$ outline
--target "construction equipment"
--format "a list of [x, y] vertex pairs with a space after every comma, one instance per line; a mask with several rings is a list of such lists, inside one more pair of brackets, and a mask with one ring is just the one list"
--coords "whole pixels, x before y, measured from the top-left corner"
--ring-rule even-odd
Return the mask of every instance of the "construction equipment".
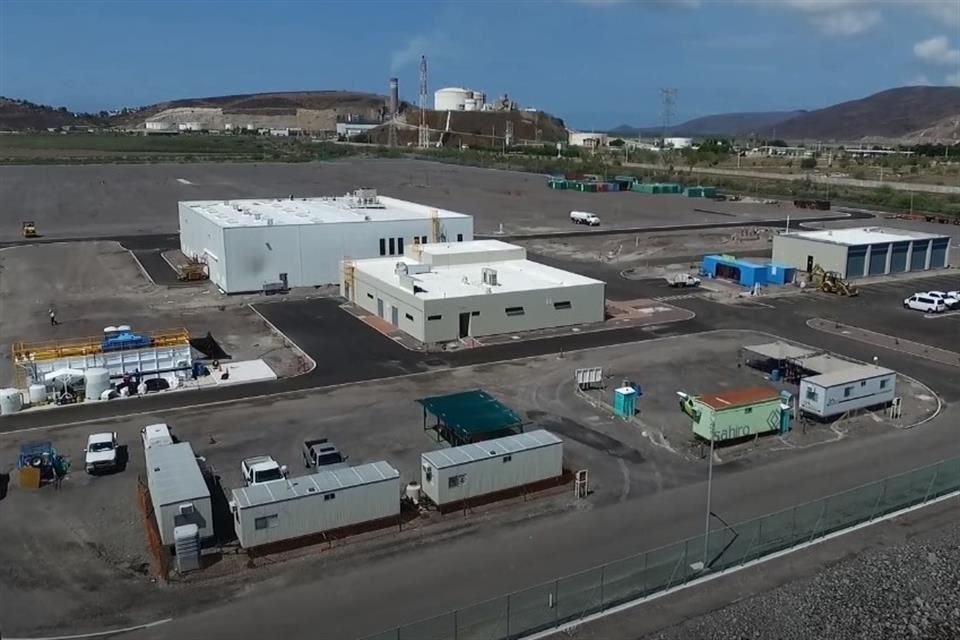
[[844, 296], [857, 296], [859, 292], [856, 287], [847, 281], [837, 271], [826, 271], [817, 263], [811, 273], [811, 280], [818, 290], [828, 293]]
[[34, 221], [22, 221], [22, 236], [25, 238], [35, 238], [39, 235]]

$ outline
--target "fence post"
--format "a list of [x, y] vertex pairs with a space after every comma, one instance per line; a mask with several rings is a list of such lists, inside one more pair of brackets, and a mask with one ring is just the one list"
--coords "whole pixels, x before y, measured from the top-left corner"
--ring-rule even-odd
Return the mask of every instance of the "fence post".
[[555, 624], [557, 624], [559, 619], [559, 579], [556, 579], [554, 586], [554, 595], [553, 600], [555, 616]]
[[604, 599], [605, 567], [608, 565], [601, 565], [600, 586], [600, 611], [604, 610]]
[[888, 479], [884, 479], [882, 482], [882, 489], [876, 503], [872, 514], [870, 520], [874, 520], [877, 516], [881, 505], [886, 495]]
[[458, 610], [454, 610], [453, 613], [454, 636], [454, 640], [457, 640], [459, 636], [458, 631]]
[[509, 593], [506, 597], [506, 638], [510, 639], [510, 607], [511, 597]]
[[796, 530], [796, 516], [797, 506], [792, 507], [791, 526], [789, 541], [789, 546], [793, 546], [795, 544]]
[[939, 466], [941, 465], [938, 465], [934, 468], [934, 472], [930, 481], [928, 485], [926, 493], [923, 502], [924, 503], [928, 502], [930, 498], [930, 494], [932, 490], [938, 476]]
[[809, 539], [811, 541], [817, 537], [817, 532], [818, 532], [827, 510], [829, 504], [830, 498], [828, 497], [823, 500], [823, 507], [821, 513], [816, 522]]

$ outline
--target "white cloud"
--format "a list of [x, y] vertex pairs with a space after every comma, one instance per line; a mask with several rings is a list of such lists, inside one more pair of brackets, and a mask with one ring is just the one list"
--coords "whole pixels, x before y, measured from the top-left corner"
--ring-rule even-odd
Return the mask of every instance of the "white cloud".
[[854, 36], [869, 31], [882, 21], [881, 13], [874, 10], [854, 10], [831, 11], [812, 17], [811, 21], [825, 34], [839, 36]]
[[447, 59], [455, 57], [456, 45], [447, 35], [441, 32], [436, 32], [429, 35], [418, 35], [407, 40], [400, 48], [393, 50], [390, 54], [391, 73], [396, 73], [409, 66], [419, 64], [421, 56], [427, 55], [428, 60]]
[[940, 23], [946, 26], [960, 27], [960, 4], [955, 0], [913, 0], [915, 6], [918, 6]]
[[960, 49], [955, 48], [951, 48], [949, 40], [946, 36], [941, 35], [933, 37], [915, 44], [913, 48], [915, 55], [923, 61], [931, 64], [946, 65], [951, 65], [960, 64]]
[[953, 86], [960, 86], [960, 71], [949, 74], [945, 77], [945, 84]]

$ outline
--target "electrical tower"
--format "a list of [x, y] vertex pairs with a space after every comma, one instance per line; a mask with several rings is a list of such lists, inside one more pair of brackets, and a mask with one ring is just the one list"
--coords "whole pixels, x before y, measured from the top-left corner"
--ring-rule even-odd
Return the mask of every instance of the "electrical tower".
[[427, 64], [426, 57], [422, 55], [419, 70], [419, 100], [420, 118], [418, 132], [418, 147], [425, 148], [429, 146], [429, 130], [427, 124], [427, 116], [426, 111], [428, 82], [427, 81]]
[[660, 88], [662, 124], [662, 138], [665, 139], [669, 131], [673, 118], [676, 101], [677, 88]]

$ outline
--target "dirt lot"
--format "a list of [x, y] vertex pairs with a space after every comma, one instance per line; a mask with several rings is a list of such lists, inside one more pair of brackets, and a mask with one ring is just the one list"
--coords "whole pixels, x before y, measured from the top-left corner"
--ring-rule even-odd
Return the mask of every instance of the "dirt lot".
[[35, 220], [41, 234], [49, 238], [108, 237], [178, 232], [177, 200], [338, 195], [362, 186], [375, 188], [388, 195], [473, 214], [477, 233], [493, 233], [502, 225], [506, 232], [570, 230], [569, 211], [588, 210], [601, 216], [604, 226], [648, 226], [709, 222], [724, 223], [785, 217], [798, 219], [824, 214], [816, 211], [795, 209], [790, 205], [775, 206], [743, 203], [723, 203], [677, 196], [656, 196], [633, 193], [586, 193], [548, 190], [543, 176], [410, 160], [357, 159], [334, 162], [299, 164], [186, 164], [65, 166], [0, 166], [0, 201], [6, 205], [0, 213], [0, 242], [19, 240], [21, 220]]
[[[0, 505], [0, 539], [15, 541], [0, 547], [0, 620], [11, 621], [12, 632], [51, 630], [69, 621], [72, 630], [125, 624], [127, 614], [143, 620], [233, 597], [267, 581], [293, 582], [315, 576], [317, 569], [334, 570], [417, 544], [427, 532], [477, 536], [524, 518], [552, 519], [572, 510], [615, 505], [702, 480], [705, 461], [671, 452], [643, 423], [626, 423], [574, 393], [573, 372], [576, 367], [603, 366], [610, 387], [626, 376], [643, 384], [642, 422], [672, 430], [677, 441], [690, 432], [688, 423], [676, 405], [675, 391], [705, 392], [763, 381], [759, 373], [735, 369], [735, 354], [743, 344], [770, 340], [769, 336], [730, 331], [645, 342], [640, 349], [629, 345], [466, 368], [341, 387], [107, 421], [86, 427], [70, 427], [0, 436], [0, 472], [9, 471], [20, 444], [45, 437], [74, 459], [74, 468], [61, 490], [24, 491], [13, 485]], [[546, 428], [563, 437], [566, 467], [589, 469], [593, 494], [586, 503], [576, 503], [568, 492], [549, 498], [459, 516], [424, 529], [348, 543], [331, 551], [316, 548], [287, 561], [249, 571], [241, 560], [230, 556], [188, 584], [157, 591], [143, 571], [147, 559], [135, 499], [136, 476], [145, 472], [137, 430], [146, 423], [165, 421], [217, 470], [226, 488], [240, 486], [239, 460], [252, 454], [271, 454], [298, 474], [300, 440], [310, 436], [329, 436], [356, 464], [384, 459], [400, 470], [402, 483], [419, 477], [419, 453], [439, 446], [424, 429], [418, 397], [482, 387], [518, 411], [534, 427]], [[129, 466], [118, 475], [90, 478], [77, 467], [87, 431], [113, 429], [129, 448]], [[789, 447], [773, 447], [751, 457], [751, 465], [773, 464], [795, 454]], [[883, 428], [851, 428], [845, 439], [869, 437]]]
[[[144, 275], [130, 253], [114, 242], [85, 242], [48, 244], [1, 249], [0, 255], [0, 344], [8, 346], [16, 341], [39, 342], [98, 336], [107, 325], [126, 324], [143, 331], [187, 328], [193, 335], [202, 336], [210, 331], [233, 360], [264, 359], [278, 375], [293, 375], [298, 369], [297, 355], [248, 307], [244, 298], [225, 298], [214, 293], [211, 287], [164, 288], [152, 284]], [[4, 348], [0, 357], [0, 380], [5, 385], [14, 377], [10, 349]], [[58, 326], [49, 325], [48, 310], [55, 308]]]

